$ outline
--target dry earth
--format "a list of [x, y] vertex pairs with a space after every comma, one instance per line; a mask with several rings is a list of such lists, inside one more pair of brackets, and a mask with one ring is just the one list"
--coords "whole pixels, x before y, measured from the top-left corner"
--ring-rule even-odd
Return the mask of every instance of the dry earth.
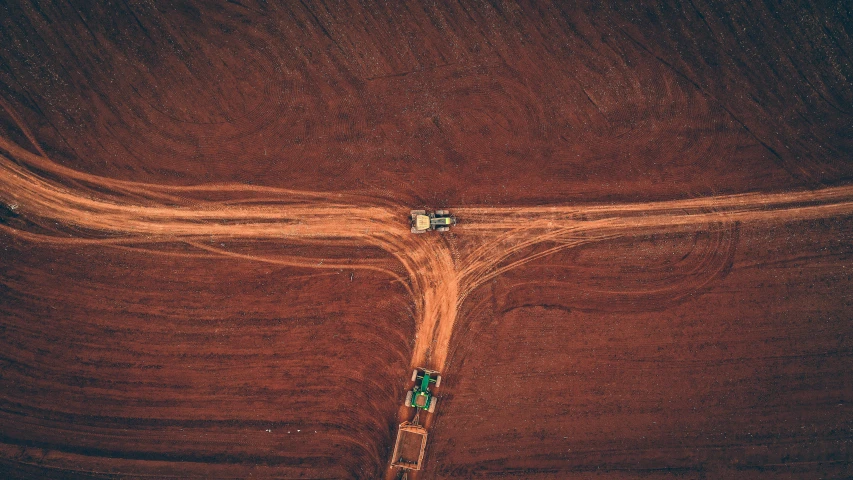
[[[846, 6], [688, 3], [565, 6], [551, 3], [357, 4], [126, 3], [119, 6], [14, 3], [0, 6], [0, 240], [0, 473], [11, 478], [167, 477], [394, 478], [387, 467], [397, 422], [413, 413], [401, 407], [412, 366], [442, 370], [439, 411], [427, 417], [430, 439], [423, 478], [515, 477], [520, 478], [843, 478], [850, 472], [853, 418], [851, 257], [853, 253], [852, 13]], [[411, 235], [406, 214], [414, 207], [450, 207], [461, 223], [448, 234]]]

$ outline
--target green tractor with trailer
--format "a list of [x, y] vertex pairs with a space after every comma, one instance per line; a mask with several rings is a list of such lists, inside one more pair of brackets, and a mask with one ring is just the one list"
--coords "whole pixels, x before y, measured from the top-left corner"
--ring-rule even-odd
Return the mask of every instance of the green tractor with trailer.
[[434, 412], [437, 404], [437, 399], [430, 390], [430, 385], [434, 384], [435, 388], [439, 388], [441, 381], [441, 376], [438, 372], [422, 368], [413, 370], [411, 381], [415, 382], [413, 390], [407, 392], [406, 398], [404, 406], [417, 408], [432, 413]]

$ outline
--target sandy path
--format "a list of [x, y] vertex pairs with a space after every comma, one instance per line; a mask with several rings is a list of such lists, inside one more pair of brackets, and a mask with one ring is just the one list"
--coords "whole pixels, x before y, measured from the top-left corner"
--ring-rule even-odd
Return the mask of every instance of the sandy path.
[[[0, 199], [21, 217], [42, 228], [41, 232], [1, 225], [4, 231], [34, 241], [61, 243], [149, 244], [163, 242], [179, 242], [210, 253], [293, 266], [313, 268], [359, 268], [382, 272], [405, 285], [412, 297], [418, 326], [411, 365], [443, 370], [459, 307], [469, 292], [502, 273], [558, 251], [601, 240], [630, 235], [710, 229], [715, 225], [737, 222], [782, 222], [853, 214], [853, 186], [780, 193], [752, 193], [667, 201], [601, 205], [526, 207], [484, 207], [455, 209], [461, 221], [454, 231], [474, 246], [463, 252], [453, 251], [440, 235], [411, 235], [404, 217], [405, 207], [385, 200], [349, 194], [331, 194], [230, 184], [175, 187], [121, 181], [88, 175], [55, 164], [43, 154], [32, 153], [0, 137], [0, 146], [7, 154], [0, 157]], [[370, 245], [386, 251], [403, 266], [404, 276], [391, 262], [359, 258], [345, 264], [321, 259], [289, 256], [262, 257], [231, 252], [203, 243], [211, 239], [274, 240], [282, 243], [351, 246]], [[200, 201], [188, 197], [199, 192], [227, 193], [228, 200]]]
[[[53, 163], [39, 147], [36, 154], [0, 137], [0, 198], [6, 212], [0, 230], [33, 242], [76, 245], [83, 243], [148, 250], [153, 254], [193, 254], [169, 252], [166, 244], [182, 244], [201, 253], [296, 267], [324, 269], [356, 268], [381, 272], [404, 286], [412, 298], [417, 327], [410, 366], [444, 370], [459, 310], [469, 293], [497, 276], [539, 258], [595, 241], [642, 234], [726, 229], [741, 222], [784, 222], [853, 214], [853, 185], [782, 193], [752, 193], [666, 201], [599, 205], [562, 205], [538, 207], [478, 207], [453, 209], [461, 222], [450, 235], [411, 235], [406, 218], [408, 207], [387, 199], [344, 193], [307, 192], [234, 184], [167, 186], [115, 180], [82, 173]], [[251, 242], [271, 242], [295, 246], [376, 247], [390, 254], [388, 259], [353, 258], [338, 260], [289, 255], [263, 256], [241, 253], [217, 246], [221, 240]], [[33, 143], [32, 135], [21, 125]]]

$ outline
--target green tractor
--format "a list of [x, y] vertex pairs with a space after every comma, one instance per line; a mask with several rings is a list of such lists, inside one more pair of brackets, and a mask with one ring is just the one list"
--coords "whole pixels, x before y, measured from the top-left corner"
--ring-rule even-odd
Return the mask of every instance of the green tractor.
[[430, 390], [430, 385], [432, 382], [437, 389], [440, 385], [441, 381], [441, 377], [438, 372], [421, 368], [413, 371], [411, 380], [415, 383], [413, 390], [407, 392], [406, 398], [404, 406], [418, 408], [433, 413], [437, 404], [437, 400]]

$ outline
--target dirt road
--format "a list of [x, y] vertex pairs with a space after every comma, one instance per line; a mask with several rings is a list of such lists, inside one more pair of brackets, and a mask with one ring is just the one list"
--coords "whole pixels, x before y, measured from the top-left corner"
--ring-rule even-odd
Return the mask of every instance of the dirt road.
[[[603, 205], [462, 208], [454, 211], [461, 221], [452, 234], [472, 239], [463, 250], [439, 235], [412, 236], [405, 221], [406, 205], [395, 205], [391, 200], [350, 194], [329, 194], [231, 184], [173, 187], [115, 180], [77, 172], [51, 162], [30, 135], [36, 154], [6, 139], [0, 139], [0, 147], [6, 152], [0, 164], [0, 198], [17, 216], [17, 222], [0, 226], [4, 231], [35, 242], [121, 245], [179, 243], [214, 254], [285, 265], [323, 269], [353, 268], [382, 272], [406, 287], [414, 305], [418, 326], [411, 364], [443, 371], [460, 306], [470, 292], [495, 277], [538, 258], [599, 240], [656, 233], [714, 230], [736, 223], [784, 222], [853, 214], [853, 186], [770, 194], [760, 192], [668, 201]], [[283, 244], [351, 246], [366, 245], [381, 248], [397, 260], [404, 271], [386, 261], [357, 259], [344, 263], [303, 256], [269, 256], [247, 255], [209, 245], [219, 239], [279, 242]], [[196, 200], [195, 195], [225, 197], [221, 200]], [[531, 251], [542, 244], [547, 248]]]
[[[768, 224], [853, 214], [853, 186], [769, 194], [760, 192], [669, 201], [615, 204], [461, 208], [453, 210], [461, 222], [449, 235], [411, 235], [406, 220], [407, 207], [386, 198], [337, 193], [306, 192], [232, 184], [173, 187], [115, 180], [82, 173], [56, 165], [33, 143], [36, 154], [6, 139], [0, 139], [0, 198], [8, 214], [0, 230], [34, 243], [44, 242], [62, 245], [92, 244], [145, 250], [154, 255], [188, 255], [200, 253], [310, 269], [360, 269], [380, 272], [404, 287], [410, 297], [417, 325], [410, 367], [427, 367], [445, 372], [448, 355], [461, 307], [468, 295], [483, 284], [513, 269], [564, 250], [604, 240], [658, 233], [695, 232], [724, 232], [739, 224]], [[273, 242], [279, 246], [355, 248], [369, 246], [387, 252], [389, 258], [319, 258], [307, 253], [292, 255], [247, 253], [223, 246], [236, 240], [247, 242]], [[400, 419], [412, 414], [407, 409], [400, 409]], [[709, 248], [726, 248], [723, 242]]]

